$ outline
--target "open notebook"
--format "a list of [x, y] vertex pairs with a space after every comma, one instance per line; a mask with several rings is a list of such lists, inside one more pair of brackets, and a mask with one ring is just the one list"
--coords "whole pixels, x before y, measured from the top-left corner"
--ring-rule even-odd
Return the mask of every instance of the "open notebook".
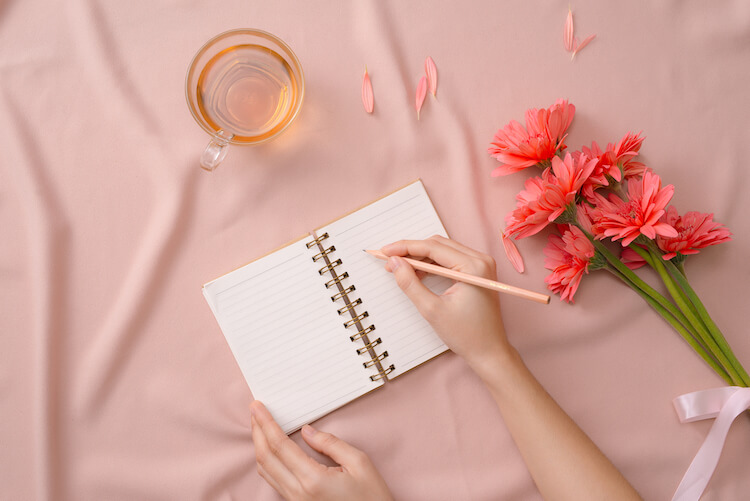
[[[285, 432], [290, 433], [362, 395], [382, 386], [385, 379], [391, 379], [442, 353], [448, 349], [399, 288], [392, 275], [384, 270], [384, 263], [363, 252], [400, 239], [423, 239], [435, 234], [448, 236], [421, 182], [417, 181], [403, 188], [316, 230], [302, 238], [204, 285], [203, 292], [255, 398], [263, 402]], [[429, 275], [422, 280], [433, 292], [441, 293], [453, 283], [445, 278]]]

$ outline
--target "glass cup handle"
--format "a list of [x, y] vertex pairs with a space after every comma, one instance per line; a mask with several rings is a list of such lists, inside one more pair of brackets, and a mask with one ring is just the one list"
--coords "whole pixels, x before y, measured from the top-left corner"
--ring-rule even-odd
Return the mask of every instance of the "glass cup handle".
[[202, 168], [208, 171], [212, 171], [222, 162], [226, 155], [229, 141], [235, 136], [220, 129], [213, 137], [205, 149], [200, 159], [200, 164]]

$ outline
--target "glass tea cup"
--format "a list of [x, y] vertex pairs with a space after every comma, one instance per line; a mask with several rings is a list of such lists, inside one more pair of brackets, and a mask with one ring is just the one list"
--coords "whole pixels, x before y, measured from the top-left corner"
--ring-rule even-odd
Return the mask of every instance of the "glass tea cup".
[[276, 137], [290, 125], [298, 114], [304, 97], [304, 76], [299, 60], [288, 45], [270, 33], [254, 29], [238, 29], [222, 33], [209, 40], [195, 55], [188, 69], [186, 80], [186, 96], [189, 109], [197, 122], [212, 138], [201, 157], [200, 163], [202, 168], [211, 171], [225, 158], [228, 144], [245, 145], [256, 145]]

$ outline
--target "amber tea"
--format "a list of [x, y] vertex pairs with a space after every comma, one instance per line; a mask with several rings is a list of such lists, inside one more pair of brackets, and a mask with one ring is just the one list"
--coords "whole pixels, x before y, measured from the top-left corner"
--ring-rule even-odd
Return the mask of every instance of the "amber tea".
[[231, 46], [216, 54], [205, 66], [199, 77], [197, 87], [197, 102], [201, 115], [212, 128], [232, 135], [235, 141], [258, 141], [272, 135], [292, 117], [299, 85], [289, 64], [277, 52], [259, 45], [245, 44]]
[[186, 80], [186, 97], [189, 109], [197, 122], [212, 138], [201, 156], [200, 165], [207, 170], [213, 170], [225, 157], [229, 145], [256, 145], [267, 141], [277, 136], [291, 124], [299, 112], [304, 95], [304, 78], [300, 62], [289, 46], [272, 34], [256, 29], [238, 29], [225, 32], [211, 39], [198, 51], [189, 65]]

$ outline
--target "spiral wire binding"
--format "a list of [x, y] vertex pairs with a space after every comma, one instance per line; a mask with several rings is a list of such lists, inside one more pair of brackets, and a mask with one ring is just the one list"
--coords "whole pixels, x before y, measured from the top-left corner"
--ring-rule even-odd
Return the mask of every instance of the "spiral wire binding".
[[345, 322], [343, 324], [345, 328], [351, 327], [351, 326], [361, 322], [363, 319], [369, 316], [369, 312], [365, 311], [363, 313], [358, 315], [350, 320]]
[[369, 350], [382, 343], [382, 339], [381, 338], [377, 338], [376, 340], [366, 344], [361, 348], [357, 349], [357, 353], [361, 355]]
[[342, 298], [357, 289], [356, 288], [353, 284], [345, 289], [337, 293], [332, 296], [331, 297], [332, 302], [334, 302]]
[[376, 329], [375, 325], [374, 324], [360, 330], [356, 333], [354, 335], [350, 336], [350, 340], [353, 342], [363, 338], [363, 336], [365, 336]]
[[331, 272], [332, 273], [334, 268], [342, 264], [342, 263], [341, 259], [338, 259], [332, 262], [329, 262], [326, 257], [326, 259], [327, 265], [323, 267], [318, 270], [319, 274], [322, 275], [325, 273]]
[[342, 259], [330, 260], [329, 255], [337, 249], [332, 245], [325, 249], [322, 242], [330, 237], [327, 232], [305, 244], [308, 249], [315, 247], [320, 251], [312, 257], [313, 262], [323, 261], [326, 265], [320, 268], [318, 272], [321, 276], [328, 272], [333, 278], [325, 283], [326, 290], [336, 285], [339, 291], [330, 297], [333, 302], [343, 300], [345, 304], [342, 308], [336, 309], [339, 315], [349, 313], [352, 318], [342, 324], [347, 328], [354, 326], [360, 330], [349, 337], [352, 342], [361, 341], [365, 344], [356, 350], [358, 355], [370, 354], [370, 359], [362, 363], [365, 368], [376, 368], [378, 373], [369, 377], [373, 382], [384, 378], [396, 368], [393, 364], [384, 369], [382, 363], [388, 356], [388, 350], [378, 354], [374, 351], [375, 347], [383, 343], [381, 337], [369, 342], [368, 334], [376, 329], [374, 324], [364, 327], [361, 322], [370, 315], [368, 311], [359, 313], [354, 309], [363, 303], [361, 298], [350, 300], [349, 295], [357, 289], [353, 284], [345, 288], [342, 281], [350, 276], [348, 272], [337, 273], [335, 268], [342, 265]]
[[338, 275], [333, 279], [325, 283], [327, 289], [328, 289], [333, 286], [341, 283], [341, 281], [349, 277], [348, 271], [343, 273], [344, 274]]
[[348, 304], [341, 308], [337, 310], [338, 314], [341, 315], [351, 310], [357, 306], [362, 303], [362, 302], [361, 298], [357, 298], [356, 300], [352, 301]]
[[388, 355], [388, 351], [386, 350], [380, 354], [370, 360], [363, 363], [363, 365], [366, 369], [373, 366], [385, 359]]
[[370, 376], [371, 381], [376, 381], [384, 378], [389, 374], [395, 370], [395, 367], [393, 363], [389, 367], [381, 371], [379, 371], [377, 375]]
[[313, 247], [314, 246], [321, 244], [319, 243], [321, 242], [329, 237], [328, 233], [327, 232], [315, 239], [307, 243], [306, 242], [306, 247], [309, 249]]
[[313, 261], [316, 262], [322, 259], [330, 253], [336, 250], [334, 245], [330, 247], [317, 254], [312, 257]]

